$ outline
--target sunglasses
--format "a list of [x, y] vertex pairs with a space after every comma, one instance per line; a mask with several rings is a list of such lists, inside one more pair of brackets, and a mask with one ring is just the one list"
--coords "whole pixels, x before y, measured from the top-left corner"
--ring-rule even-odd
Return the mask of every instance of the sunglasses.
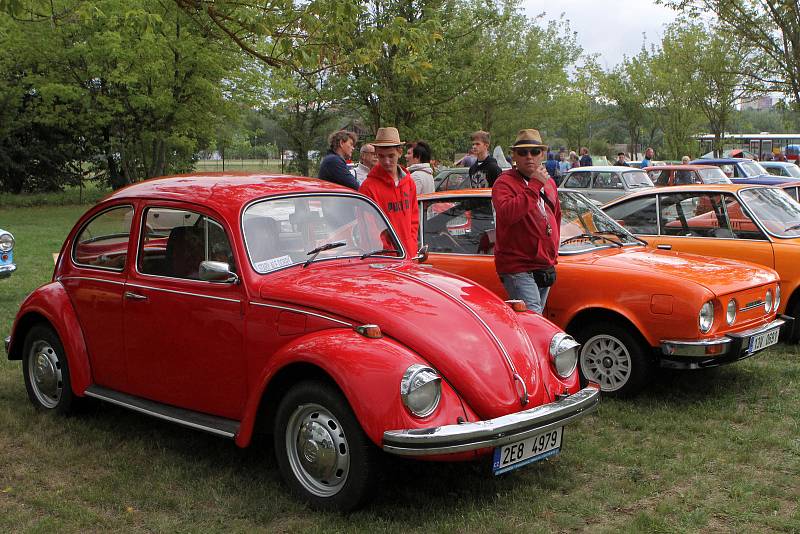
[[522, 157], [527, 157], [529, 153], [533, 157], [540, 155], [542, 152], [542, 148], [516, 148], [514, 150], [516, 154]]

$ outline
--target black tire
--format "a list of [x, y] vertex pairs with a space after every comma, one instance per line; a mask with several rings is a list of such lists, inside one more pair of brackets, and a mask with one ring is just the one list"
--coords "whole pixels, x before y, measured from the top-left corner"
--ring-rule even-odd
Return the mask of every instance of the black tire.
[[25, 338], [23, 351], [23, 373], [28, 397], [37, 409], [44, 411], [49, 411], [65, 415], [73, 412], [77, 400], [71, 388], [70, 374], [65, 351], [59, 337], [52, 327], [46, 324], [37, 324], [31, 328]]
[[787, 307], [786, 314], [794, 318], [794, 322], [791, 329], [786, 337], [786, 342], [788, 343], [795, 344], [800, 342], [800, 298], [792, 304], [791, 308]]
[[601, 321], [584, 326], [576, 336], [581, 345], [578, 366], [582, 382], [592, 381], [600, 384], [603, 394], [614, 396], [630, 396], [640, 391], [650, 380], [654, 367], [654, 363], [650, 348], [639, 336], [628, 329], [607, 321]]
[[378, 468], [378, 451], [362, 430], [347, 401], [339, 391], [328, 383], [317, 381], [306, 381], [293, 386], [280, 401], [276, 414], [274, 432], [274, 444], [276, 457], [282, 476], [293, 492], [316, 509], [349, 512], [364, 504], [372, 495]]

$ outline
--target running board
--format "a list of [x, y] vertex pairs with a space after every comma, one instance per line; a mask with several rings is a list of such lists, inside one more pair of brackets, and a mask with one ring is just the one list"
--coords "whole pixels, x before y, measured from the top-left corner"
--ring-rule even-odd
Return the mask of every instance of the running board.
[[85, 391], [85, 395], [148, 415], [202, 431], [233, 439], [239, 431], [239, 422], [234, 420], [192, 411], [152, 401], [95, 385], [91, 385]]

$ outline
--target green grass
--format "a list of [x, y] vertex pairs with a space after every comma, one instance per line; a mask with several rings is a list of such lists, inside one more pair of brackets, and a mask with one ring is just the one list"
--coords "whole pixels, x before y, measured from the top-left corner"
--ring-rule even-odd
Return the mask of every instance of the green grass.
[[[714, 370], [662, 373], [649, 390], [629, 402], [604, 399], [598, 412], [566, 430], [562, 455], [499, 478], [491, 477], [488, 464], [440, 464], [391, 459], [376, 498], [367, 508], [347, 516], [311, 512], [288, 495], [279, 477], [270, 445], [262, 443], [242, 451], [229, 441], [178, 427], [107, 405], [89, 414], [65, 418], [36, 413], [26, 398], [20, 362], [0, 361], [0, 532], [172, 531], [187, 532], [543, 532], [800, 532], [800, 349], [781, 345], [748, 360]], [[0, 225], [16, 233], [19, 271], [0, 283], [0, 336], [6, 336], [17, 307], [28, 292], [52, 276], [52, 256], [85, 206], [2, 209]]]

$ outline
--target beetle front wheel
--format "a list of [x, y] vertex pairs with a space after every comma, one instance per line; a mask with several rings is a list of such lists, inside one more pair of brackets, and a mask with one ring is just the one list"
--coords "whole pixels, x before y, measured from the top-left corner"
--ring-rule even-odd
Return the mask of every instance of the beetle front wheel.
[[26, 388], [29, 398], [37, 409], [66, 414], [72, 411], [75, 398], [71, 388], [70, 375], [65, 352], [62, 344], [57, 334], [49, 325], [37, 324], [30, 329], [24, 341], [23, 364], [23, 370]]

